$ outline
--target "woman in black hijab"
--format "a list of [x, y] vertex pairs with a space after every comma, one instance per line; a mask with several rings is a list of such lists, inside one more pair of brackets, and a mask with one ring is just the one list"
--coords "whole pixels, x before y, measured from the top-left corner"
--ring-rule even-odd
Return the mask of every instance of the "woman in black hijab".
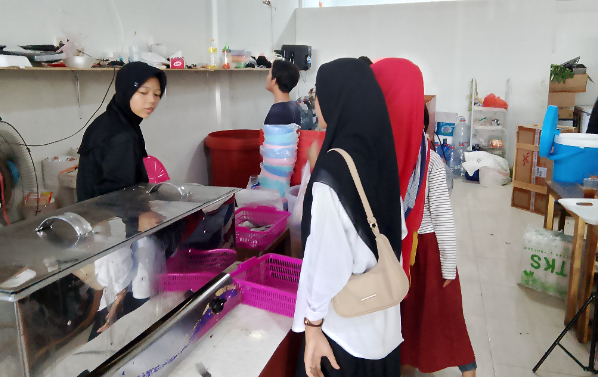
[[115, 86], [115, 94], [104, 113], [94, 120], [85, 133], [79, 150], [80, 158], [77, 180], [77, 193], [78, 201], [83, 201], [137, 184], [148, 182], [148, 176], [142, 159], [147, 156], [144, 139], [140, 126], [142, 120], [148, 118], [157, 106], [166, 88], [166, 76], [164, 72], [141, 62], [133, 62], [122, 67], [117, 74]]
[[[140, 126], [142, 120], [148, 118], [157, 106], [166, 88], [166, 76], [164, 72], [141, 62], [134, 62], [123, 66], [116, 76], [115, 93], [105, 112], [95, 119], [85, 133], [79, 150], [80, 158], [77, 180], [77, 193], [78, 201], [83, 201], [138, 184], [149, 182], [143, 159], [147, 156], [144, 139]], [[96, 320], [89, 337], [90, 341], [107, 329], [120, 318], [142, 305], [148, 299], [138, 300], [127, 290], [133, 278], [136, 268], [133, 264], [134, 254], [129, 246], [117, 252], [94, 261], [96, 278], [104, 288], [102, 308], [96, 316]], [[150, 210], [149, 201], [136, 208], [143, 213], [132, 218], [125, 207], [107, 207], [125, 222], [127, 237], [154, 227], [163, 221], [162, 217]], [[161, 232], [170, 237], [169, 229], [165, 228]]]
[[353, 159], [382, 234], [387, 236], [396, 254], [400, 257], [403, 221], [399, 186], [398, 168], [391, 125], [383, 94], [372, 71], [367, 64], [357, 59], [340, 59], [319, 67], [316, 82], [317, 94], [316, 105], [321, 127], [326, 128], [326, 136], [305, 195], [302, 229], [304, 257], [300, 279], [293, 329], [296, 333], [305, 331], [306, 343], [297, 367], [297, 376], [400, 376], [399, 346], [402, 341], [399, 305], [359, 317], [344, 318], [335, 313], [331, 300], [344, 286], [352, 274], [360, 274], [370, 270], [377, 262], [377, 249], [374, 235], [367, 221], [365, 211], [343, 156], [329, 149], [338, 148], [345, 150]]

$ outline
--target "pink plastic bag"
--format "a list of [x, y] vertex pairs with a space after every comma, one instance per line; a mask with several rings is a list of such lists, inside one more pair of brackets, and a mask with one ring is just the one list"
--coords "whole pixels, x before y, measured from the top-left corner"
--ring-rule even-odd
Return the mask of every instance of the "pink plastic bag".
[[144, 164], [148, 173], [149, 183], [155, 184], [156, 183], [161, 183], [171, 180], [163, 164], [156, 158], [152, 156], [147, 156], [149, 157], [144, 158]]

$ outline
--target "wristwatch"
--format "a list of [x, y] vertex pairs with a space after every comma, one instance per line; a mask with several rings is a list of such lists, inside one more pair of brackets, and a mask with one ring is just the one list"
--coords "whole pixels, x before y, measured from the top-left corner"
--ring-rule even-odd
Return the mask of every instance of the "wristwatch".
[[304, 322], [305, 326], [320, 328], [321, 328], [324, 322], [324, 319], [321, 320], [323, 321], [319, 324], [318, 325], [314, 324], [311, 322], [305, 317], [304, 318]]

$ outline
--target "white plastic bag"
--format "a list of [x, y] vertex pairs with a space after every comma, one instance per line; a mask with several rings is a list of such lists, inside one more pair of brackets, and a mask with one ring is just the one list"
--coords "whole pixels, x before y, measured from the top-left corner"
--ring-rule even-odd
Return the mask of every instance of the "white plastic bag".
[[291, 255], [296, 258], [302, 258], [302, 251], [301, 224], [303, 212], [303, 205], [305, 193], [311, 176], [310, 163], [307, 162], [302, 169], [302, 177], [299, 192], [293, 209], [289, 208], [291, 215], [289, 218], [289, 224], [291, 239]]
[[496, 186], [505, 185], [510, 182], [510, 171], [508, 163], [504, 158], [482, 151], [477, 151], [473, 152], [465, 152], [465, 161], [462, 165], [469, 175], [472, 176], [476, 170], [480, 170], [480, 184], [484, 186]]
[[236, 193], [236, 200], [239, 207], [246, 207], [265, 206], [274, 207], [282, 212], [283, 208], [282, 198], [278, 190], [262, 188], [256, 189], [243, 189]]
[[541, 292], [564, 299], [567, 294], [570, 266], [570, 259], [572, 248], [572, 237], [559, 232], [542, 229], [538, 229], [528, 226], [524, 234], [523, 251], [521, 266], [520, 284]]

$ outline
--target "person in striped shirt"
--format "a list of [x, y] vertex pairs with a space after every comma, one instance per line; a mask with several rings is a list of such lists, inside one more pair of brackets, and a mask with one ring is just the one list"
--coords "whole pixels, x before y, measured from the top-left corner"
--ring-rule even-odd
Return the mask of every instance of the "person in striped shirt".
[[[415, 262], [411, 269], [411, 284], [408, 296], [402, 303], [402, 314], [404, 342], [401, 346], [402, 376], [414, 376], [416, 367], [423, 373], [433, 373], [449, 367], [458, 366], [464, 377], [475, 377], [477, 367], [473, 350], [463, 315], [461, 290], [457, 268], [457, 245], [453, 214], [446, 182], [446, 174], [444, 164], [440, 156], [431, 148], [430, 153], [423, 220], [418, 232]], [[424, 120], [426, 130], [429, 122], [429, 118], [426, 108]]]

